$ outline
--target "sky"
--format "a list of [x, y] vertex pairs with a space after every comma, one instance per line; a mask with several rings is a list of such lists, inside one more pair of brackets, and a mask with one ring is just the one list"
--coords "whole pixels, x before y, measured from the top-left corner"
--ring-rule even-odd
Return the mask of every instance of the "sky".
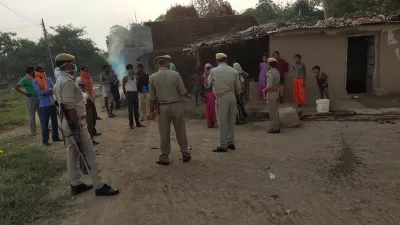
[[[86, 27], [87, 36], [95, 42], [99, 48], [106, 50], [105, 39], [109, 32], [111, 26], [116, 25], [126, 26], [131, 22], [137, 21], [139, 22], [153, 20], [166, 11], [174, 3], [189, 4], [191, 0], [92, 0], [71, 0], [67, 1], [55, 0], [0, 0], [0, 13], [1, 17], [0, 24], [0, 31], [5, 32], [13, 32], [17, 33], [18, 37], [27, 38], [31, 40], [37, 41], [43, 34], [40, 24], [42, 17], [47, 27], [70, 23], [76, 26], [82, 27]], [[233, 8], [239, 12], [248, 8], [255, 6], [258, 0], [229, 0]], [[13, 9], [16, 13], [7, 8], [6, 6]]]

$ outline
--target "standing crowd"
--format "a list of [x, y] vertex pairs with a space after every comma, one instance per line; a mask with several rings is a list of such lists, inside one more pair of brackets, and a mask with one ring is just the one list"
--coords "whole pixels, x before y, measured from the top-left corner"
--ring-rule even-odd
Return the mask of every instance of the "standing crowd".
[[[96, 152], [93, 145], [98, 143], [93, 140], [94, 136], [101, 135], [95, 128], [97, 120], [102, 120], [98, 116], [94, 99], [93, 84], [88, 66], [81, 66], [79, 74], [75, 61], [75, 57], [69, 54], [58, 54], [55, 59], [56, 67], [54, 74], [57, 79], [55, 85], [46, 75], [43, 65], [28, 67], [26, 76], [16, 85], [15, 89], [26, 96], [29, 114], [31, 135], [36, 135], [35, 113], [39, 113], [43, 145], [50, 146], [48, 124], [51, 119], [52, 127], [52, 138], [53, 142], [64, 141], [67, 148], [67, 165], [71, 188], [71, 194], [76, 195], [94, 188], [97, 196], [109, 196], [118, 194], [119, 190], [113, 188], [105, 183], [99, 173], [96, 161]], [[171, 56], [166, 55], [157, 57], [158, 71], [150, 76], [144, 72], [143, 65], [139, 64], [136, 73], [132, 64], [126, 65], [127, 75], [122, 78], [122, 91], [126, 99], [128, 107], [128, 124], [130, 129], [144, 127], [141, 122], [146, 119], [157, 120], [159, 129], [161, 154], [156, 163], [162, 165], [169, 165], [171, 161], [169, 157], [171, 149], [170, 136], [171, 122], [174, 127], [177, 141], [180, 147], [183, 163], [189, 162], [192, 158], [190, 152], [186, 133], [184, 105], [182, 99], [187, 92], [180, 75], [171, 61]], [[234, 62], [232, 67], [227, 64], [228, 56], [223, 53], [217, 53], [216, 58], [217, 65], [214, 69], [209, 62], [204, 67], [204, 74], [199, 68], [193, 77], [195, 86], [196, 102], [197, 107], [199, 95], [204, 99], [204, 107], [208, 128], [219, 127], [219, 143], [213, 152], [221, 153], [236, 149], [235, 142], [235, 124], [244, 122], [247, 115], [244, 105], [244, 98], [248, 91], [248, 75], [238, 62]], [[278, 100], [283, 101], [284, 76], [289, 70], [289, 66], [286, 61], [280, 58], [279, 52], [274, 52], [272, 59], [264, 55], [260, 68], [259, 85], [260, 101], [267, 101], [271, 119], [271, 127], [267, 132], [273, 134], [280, 133], [280, 123], [278, 109]], [[110, 66], [105, 65], [100, 76], [105, 109], [109, 118], [114, 118], [113, 108], [119, 108], [119, 79]], [[295, 62], [292, 68], [294, 77], [293, 83], [296, 102], [300, 108], [306, 105], [305, 91], [306, 83], [306, 67], [297, 53], [294, 57]], [[328, 85], [328, 77], [319, 66], [314, 66], [312, 70], [315, 74], [321, 97], [329, 98]], [[94, 185], [87, 185], [80, 181], [81, 175], [79, 166], [83, 173], [89, 175]], [[63, 137], [60, 138], [59, 125]]]
[[[306, 65], [302, 61], [302, 56], [299, 54], [294, 55], [294, 62], [290, 71], [289, 68], [289, 63], [280, 57], [280, 53], [277, 51], [273, 51], [273, 57], [276, 61], [276, 65], [275, 69], [279, 72], [280, 77], [279, 82], [279, 99], [282, 104], [284, 101], [284, 96], [285, 74], [290, 73], [293, 77], [293, 84], [294, 96], [296, 103], [298, 107], [306, 107], [306, 94], [307, 74]], [[260, 102], [265, 102], [265, 88], [268, 83], [268, 72], [271, 68], [267, 54], [262, 57], [262, 62], [260, 63], [259, 84]], [[319, 89], [321, 99], [325, 97], [329, 99], [330, 97], [328, 89], [328, 80], [329, 78], [325, 72], [321, 72], [320, 66], [316, 65], [312, 69], [317, 81], [317, 85]]]

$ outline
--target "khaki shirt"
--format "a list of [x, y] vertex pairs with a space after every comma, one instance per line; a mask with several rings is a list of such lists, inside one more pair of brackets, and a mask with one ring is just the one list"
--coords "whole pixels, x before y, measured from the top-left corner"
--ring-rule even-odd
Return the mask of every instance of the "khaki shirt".
[[161, 104], [166, 104], [178, 102], [182, 102], [182, 96], [186, 94], [187, 91], [183, 83], [181, 76], [177, 72], [162, 67], [162, 68], [158, 69], [160, 70], [149, 77], [149, 96], [150, 100], [156, 101]]
[[218, 67], [212, 69], [208, 78], [208, 84], [213, 86], [213, 91], [217, 97], [229, 92], [235, 92], [238, 96], [240, 93], [241, 89], [238, 72], [233, 68], [229, 66], [225, 63], [221, 63]]
[[267, 73], [267, 89], [277, 89], [279, 86], [280, 79], [280, 75], [279, 71], [275, 68], [271, 68]]
[[67, 109], [75, 109], [78, 117], [87, 115], [86, 114], [85, 100], [82, 94], [81, 90], [72, 78], [70, 77], [71, 75], [67, 73], [62, 72], [56, 82], [54, 90], [55, 92], [55, 96], [59, 104], [64, 104], [66, 110]]

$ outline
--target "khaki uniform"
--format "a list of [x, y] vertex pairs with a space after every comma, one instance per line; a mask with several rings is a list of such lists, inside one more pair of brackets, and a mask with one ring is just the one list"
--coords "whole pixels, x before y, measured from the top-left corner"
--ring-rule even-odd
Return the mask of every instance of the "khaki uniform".
[[233, 68], [222, 62], [218, 67], [212, 69], [210, 74], [208, 78], [208, 83], [213, 86], [213, 91], [216, 96], [217, 118], [219, 127], [220, 139], [219, 148], [226, 149], [229, 144], [234, 144], [234, 128], [236, 121], [237, 106], [236, 95], [240, 94], [241, 89], [238, 72]]
[[[61, 72], [55, 86], [55, 95], [57, 100], [60, 104], [64, 104], [65, 109], [75, 109], [77, 116], [79, 119], [80, 131], [79, 135], [80, 141], [80, 147], [86, 156], [87, 162], [90, 168], [89, 175], [96, 189], [102, 188], [104, 184], [100, 175], [99, 174], [96, 163], [96, 155], [90, 135], [88, 131], [88, 125], [86, 119], [86, 111], [84, 98], [80, 89], [73, 79], [72, 80], [69, 74]], [[71, 185], [74, 186], [81, 184], [80, 177], [81, 179], [81, 174], [79, 170], [79, 149], [76, 149], [74, 137], [72, 135], [65, 117], [62, 119], [62, 128], [63, 132], [66, 137], [67, 151], [67, 162], [68, 174], [71, 181]]]
[[149, 99], [155, 101], [160, 104], [160, 113], [158, 117], [158, 121], [161, 143], [161, 151], [162, 153], [159, 160], [164, 162], [168, 162], [171, 148], [170, 141], [170, 125], [172, 121], [174, 127], [178, 144], [180, 145], [180, 150], [182, 154], [188, 154], [188, 143], [186, 133], [184, 114], [184, 105], [182, 101], [182, 97], [187, 91], [180, 76], [177, 72], [161, 67], [159, 71], [150, 76], [149, 81]]
[[269, 114], [272, 122], [272, 126], [271, 128], [275, 130], [279, 130], [280, 128], [280, 123], [278, 107], [278, 103], [277, 103], [279, 96], [279, 90], [280, 74], [278, 70], [274, 68], [271, 68], [267, 73], [267, 90], [268, 88], [267, 95], [267, 102], [269, 110]]

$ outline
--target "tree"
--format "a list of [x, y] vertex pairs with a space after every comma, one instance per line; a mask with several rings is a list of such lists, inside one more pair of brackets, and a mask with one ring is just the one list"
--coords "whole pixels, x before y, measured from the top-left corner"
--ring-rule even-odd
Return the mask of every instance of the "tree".
[[188, 18], [199, 18], [199, 16], [194, 6], [192, 5], [187, 6], [183, 6], [178, 4], [171, 6], [167, 11], [165, 15], [165, 20], [176, 20]]
[[315, 5], [323, 6], [325, 14], [325, 18], [330, 17], [340, 17], [345, 15], [349, 13], [362, 12], [364, 13], [368, 11], [374, 11], [379, 13], [387, 11], [395, 11], [400, 10], [400, 0], [355, 0], [351, 1], [343, 0], [313, 0]]
[[245, 10], [242, 14], [252, 14], [257, 21], [262, 24], [270, 22], [283, 21], [304, 22], [302, 21], [321, 19], [323, 18], [323, 11], [319, 10], [313, 2], [309, 0], [298, 0], [293, 3], [284, 6], [276, 4], [271, 0], [259, 0], [259, 2], [254, 9], [249, 9]]
[[127, 47], [132, 48], [139, 45], [143, 45], [146, 43], [152, 43], [151, 29], [147, 26], [142, 23], [131, 23], [128, 27], [124, 27], [119, 25], [115, 25], [110, 28], [110, 34], [106, 38], [106, 42], [109, 50], [112, 49], [116, 51], [121, 51]]
[[258, 22], [262, 24], [267, 22], [276, 20], [279, 18], [279, 14], [281, 10], [280, 7], [271, 0], [259, 0], [259, 2], [256, 7], [253, 14], [255, 18]]
[[164, 14], [162, 14], [156, 18], [155, 21], [164, 21], [166, 17], [166, 15]]
[[225, 4], [227, 3], [230, 5], [229, 3], [224, 1], [225, 0], [191, 0], [191, 4], [194, 6], [198, 13], [200, 17], [204, 17], [211, 14], [219, 9], [225, 2]]
[[228, 1], [223, 1], [217, 8], [213, 9], [207, 13], [204, 17], [216, 17], [220, 16], [235, 15], [239, 13], [233, 9], [231, 5]]
[[[4, 33], [0, 32], [0, 75], [2, 75], [2, 79], [7, 81], [11, 77], [16, 76], [20, 77], [24, 75], [27, 66], [32, 65], [36, 65], [42, 63], [45, 65], [45, 70], [50, 78], [53, 76], [53, 70], [48, 55], [46, 43], [42, 37], [37, 43], [26, 39], [17, 38], [15, 33]], [[94, 74], [96, 74], [101, 70], [101, 66], [106, 63], [105, 59], [100, 55], [101, 51], [96, 46], [92, 40], [84, 37], [86, 33], [84, 28], [80, 28], [69, 25], [60, 25], [55, 27], [51, 27], [48, 37], [48, 40], [53, 58], [57, 54], [65, 52], [70, 53], [76, 56], [76, 64], [79, 65], [85, 64], [93, 69]]]

